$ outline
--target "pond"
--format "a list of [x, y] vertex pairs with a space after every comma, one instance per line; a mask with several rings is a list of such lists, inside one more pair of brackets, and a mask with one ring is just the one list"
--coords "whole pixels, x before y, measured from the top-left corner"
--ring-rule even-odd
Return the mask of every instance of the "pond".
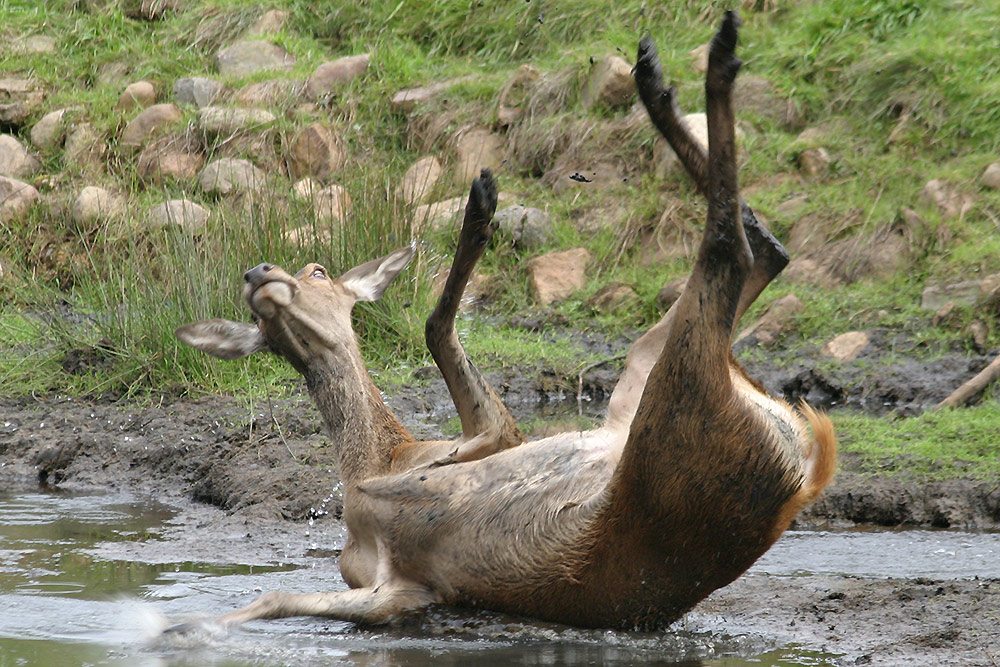
[[[437, 609], [394, 628], [360, 629], [351, 624], [314, 618], [254, 622], [229, 635], [210, 637], [199, 646], [177, 647], [154, 641], [164, 619], [225, 612], [248, 602], [256, 592], [277, 589], [300, 592], [346, 588], [331, 557], [344, 535], [336, 531], [321, 538], [324, 543], [293, 557], [284, 556], [278, 543], [248, 558], [249, 550], [233, 548], [245, 538], [235, 533], [202, 536], [197, 543], [183, 543], [175, 537], [191, 527], [178, 509], [150, 499], [121, 493], [69, 493], [23, 488], [0, 493], [0, 667], [19, 665], [461, 665], [632, 665], [636, 664], [725, 666], [758, 665], [829, 665], [834, 657], [806, 647], [776, 647], [760, 637], [732, 634], [695, 614], [663, 633], [584, 631], [494, 614]], [[823, 573], [878, 577], [958, 577], [993, 576], [1000, 557], [1000, 535], [926, 531], [790, 532], [752, 568], [751, 575], [804, 576]], [[309, 533], [311, 526], [292, 524], [290, 530]], [[225, 561], [234, 552], [238, 562]]]

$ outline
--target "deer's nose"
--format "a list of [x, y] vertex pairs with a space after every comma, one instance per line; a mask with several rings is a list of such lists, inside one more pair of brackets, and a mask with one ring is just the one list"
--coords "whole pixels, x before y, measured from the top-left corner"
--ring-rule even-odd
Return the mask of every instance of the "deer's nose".
[[244, 280], [248, 283], [256, 283], [261, 281], [274, 267], [273, 265], [266, 263], [262, 263], [244, 273]]

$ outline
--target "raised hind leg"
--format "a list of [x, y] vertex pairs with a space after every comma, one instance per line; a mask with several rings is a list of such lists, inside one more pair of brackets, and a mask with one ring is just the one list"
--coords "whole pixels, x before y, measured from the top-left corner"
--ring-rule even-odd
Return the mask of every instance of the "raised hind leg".
[[[684, 122], [677, 102], [675, 88], [664, 88], [662, 70], [655, 45], [647, 35], [640, 42], [637, 61], [634, 72], [638, 92], [654, 125], [671, 146], [699, 190], [705, 197], [709, 199], [709, 182], [708, 155], [705, 149], [691, 134]], [[736, 323], [771, 280], [779, 274], [789, 261], [788, 253], [778, 240], [759, 222], [751, 209], [741, 197], [740, 204], [743, 227], [754, 258], [753, 267], [743, 287], [735, 319]]]
[[427, 345], [444, 378], [461, 420], [463, 436], [445, 462], [456, 462], [478, 458], [519, 444], [524, 440], [511, 414], [490, 385], [465, 353], [455, 328], [455, 319], [462, 296], [476, 264], [495, 230], [493, 217], [497, 204], [497, 185], [489, 170], [484, 169], [472, 185], [463, 223], [452, 266], [437, 304], [426, 322], [425, 333]]

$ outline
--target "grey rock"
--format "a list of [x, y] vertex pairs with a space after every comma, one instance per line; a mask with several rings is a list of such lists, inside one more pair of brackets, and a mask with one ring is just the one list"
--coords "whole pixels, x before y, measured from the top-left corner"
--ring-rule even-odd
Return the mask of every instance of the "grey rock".
[[264, 40], [246, 40], [238, 42], [220, 50], [215, 57], [215, 64], [220, 74], [227, 76], [244, 76], [266, 70], [291, 70], [295, 64], [295, 58], [281, 47]]
[[174, 85], [173, 94], [176, 102], [201, 107], [209, 106], [223, 91], [225, 87], [222, 83], [209, 78], [199, 77], [177, 79]]
[[118, 145], [127, 149], [137, 149], [147, 142], [149, 138], [164, 128], [183, 119], [183, 114], [179, 108], [173, 104], [156, 104], [144, 110], [125, 126]]
[[312, 99], [319, 99], [334, 92], [366, 72], [369, 66], [370, 58], [368, 53], [345, 57], [319, 65], [306, 84], [306, 91]]
[[263, 109], [211, 106], [201, 108], [198, 112], [198, 127], [207, 134], [214, 135], [230, 135], [245, 131], [261, 128], [274, 123], [276, 119], [275, 115], [268, 111]]
[[211, 194], [226, 195], [231, 193], [252, 192], [260, 190], [265, 184], [265, 173], [259, 169], [247, 160], [231, 158], [222, 158], [207, 165], [199, 177], [199, 185], [204, 192]]
[[95, 225], [124, 217], [126, 209], [124, 199], [120, 196], [100, 187], [87, 185], [73, 202], [71, 209], [72, 218], [82, 228], [89, 229]]
[[174, 226], [178, 226], [191, 233], [195, 234], [203, 231], [211, 214], [208, 210], [196, 203], [189, 200], [175, 199], [152, 206], [147, 213], [149, 224], [155, 228], [162, 228]]
[[41, 166], [37, 158], [30, 154], [15, 136], [0, 133], [0, 175], [21, 178], [30, 176], [36, 172]]
[[0, 82], [0, 124], [19, 127], [40, 107], [44, 99], [44, 94], [32, 80], [17, 78], [2, 78]]
[[8, 222], [21, 218], [27, 210], [40, 196], [37, 190], [31, 185], [15, 179], [0, 176], [0, 222]]
[[546, 243], [551, 235], [552, 225], [551, 216], [546, 212], [537, 208], [514, 205], [496, 212], [495, 220], [501, 232], [508, 236], [517, 247], [529, 250], [537, 248]]

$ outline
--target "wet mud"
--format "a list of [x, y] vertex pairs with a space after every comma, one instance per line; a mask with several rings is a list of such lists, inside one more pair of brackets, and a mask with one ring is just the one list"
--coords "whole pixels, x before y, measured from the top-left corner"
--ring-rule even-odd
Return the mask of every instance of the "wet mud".
[[[161, 398], [139, 402], [50, 396], [0, 399], [0, 485], [41, 483], [76, 489], [118, 489], [151, 496], [196, 515], [201, 507], [211, 507], [212, 520], [188, 522], [170, 538], [202, 552], [221, 548], [207, 533], [241, 535], [224, 547], [255, 550], [287, 549], [286, 557], [337, 557], [344, 534], [338, 518], [342, 507], [333, 447], [322, 433], [320, 417], [303, 390], [290, 398], [253, 404], [227, 397]], [[996, 665], [1000, 658], [1000, 565], [993, 577], [947, 579], [821, 575], [785, 576], [751, 573], [710, 597], [682, 622], [730, 634], [747, 633], [772, 646], [799, 644], [832, 656], [829, 664]], [[854, 474], [846, 457], [833, 487], [798, 519], [798, 528], [841, 528], [858, 524], [997, 530], [1000, 526], [1000, 485], [958, 479], [926, 485]], [[557, 377], [551, 374], [507, 372], [490, 378], [521, 421], [548, 411], [550, 419], [579, 423], [596, 419], [618, 372], [614, 361], [588, 369], [582, 378]], [[975, 371], [975, 361], [958, 352], [939, 362], [954, 370], [932, 383], [930, 374], [890, 368], [879, 377], [860, 380], [827, 372], [824, 382], [844, 389], [839, 401], [873, 394], [872, 385], [900, 398], [896, 406], [923, 406], [940, 399]], [[436, 437], [453, 411], [442, 383], [429, 375], [421, 387], [390, 399], [390, 405], [419, 438]], [[793, 364], [764, 376], [764, 384], [777, 393], [804, 371]], [[316, 526], [314, 537], [293, 539], [304, 524]], [[220, 556], [199, 552], [197, 557], [206, 560]], [[148, 550], [141, 559], [156, 560]]]

